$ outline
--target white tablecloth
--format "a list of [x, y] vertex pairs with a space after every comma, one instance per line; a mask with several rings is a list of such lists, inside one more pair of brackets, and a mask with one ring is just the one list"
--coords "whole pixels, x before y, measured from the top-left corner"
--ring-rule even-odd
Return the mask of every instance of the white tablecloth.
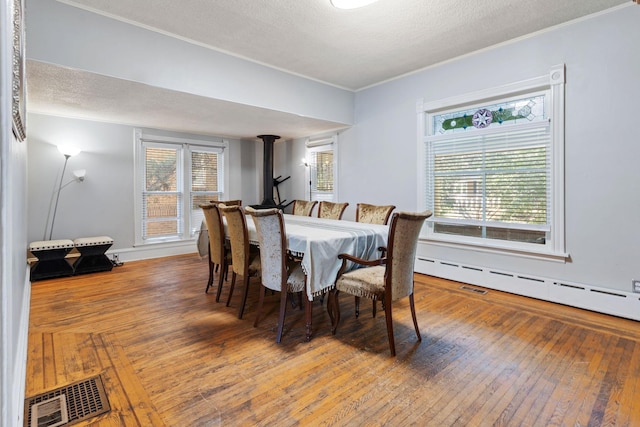
[[[308, 278], [307, 283], [307, 290], [310, 299], [333, 287], [336, 276], [340, 268], [342, 261], [337, 258], [340, 253], [347, 253], [365, 259], [375, 259], [380, 257], [379, 247], [387, 245], [388, 226], [360, 223], [352, 221], [325, 219], [284, 214], [288, 248], [291, 253], [302, 257], [302, 266]], [[197, 242], [200, 256], [206, 256], [208, 241], [205, 225]], [[257, 244], [257, 233], [251, 216], [247, 216], [247, 224], [250, 243]]]
[[375, 259], [380, 257], [379, 247], [387, 245], [388, 226], [367, 224], [350, 221], [324, 219], [289, 215], [285, 215], [285, 225], [289, 250], [295, 254], [302, 255], [302, 267], [308, 277], [308, 292], [311, 298], [320, 294], [333, 286], [342, 261], [337, 258], [340, 253], [347, 253], [365, 259]]

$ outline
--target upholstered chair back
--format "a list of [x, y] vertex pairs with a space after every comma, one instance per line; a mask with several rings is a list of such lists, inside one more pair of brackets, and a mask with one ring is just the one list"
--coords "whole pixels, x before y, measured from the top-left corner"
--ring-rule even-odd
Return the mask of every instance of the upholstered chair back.
[[209, 203], [218, 204], [223, 204], [227, 206], [241, 206], [242, 204], [242, 200], [238, 199], [234, 200], [220, 201], [213, 200]]
[[386, 267], [387, 292], [391, 290], [392, 300], [396, 300], [407, 296], [413, 294], [413, 285], [414, 265], [419, 235], [425, 220], [432, 214], [429, 210], [421, 213], [403, 212], [397, 212], [392, 216], [389, 234], [388, 248], [388, 257], [391, 261]]
[[373, 224], [387, 224], [390, 216], [395, 207], [392, 205], [374, 205], [363, 203], [357, 203], [356, 220], [357, 222]]
[[262, 283], [266, 288], [277, 291], [281, 291], [284, 282], [286, 284], [286, 237], [284, 233], [284, 225], [282, 213], [279, 209], [275, 208], [271, 209], [257, 210], [247, 207], [246, 212], [252, 215], [256, 228], [260, 248]]
[[215, 264], [222, 265], [223, 263], [225, 253], [224, 246], [225, 241], [224, 226], [221, 214], [218, 208], [215, 204], [208, 204], [200, 206], [203, 210], [205, 221], [207, 227], [209, 239], [209, 246], [211, 261]]
[[318, 202], [316, 201], [294, 200], [293, 205], [293, 209], [292, 211], [293, 215], [307, 216], [311, 216], [313, 209]]
[[231, 246], [232, 259], [233, 261], [232, 268], [234, 273], [244, 275], [249, 268], [249, 241], [245, 214], [242, 206], [228, 206], [224, 204], [218, 204], [218, 208], [223, 214], [226, 220], [227, 232]]
[[349, 203], [337, 203], [326, 201], [321, 201], [318, 206], [318, 218], [341, 219], [344, 212]]

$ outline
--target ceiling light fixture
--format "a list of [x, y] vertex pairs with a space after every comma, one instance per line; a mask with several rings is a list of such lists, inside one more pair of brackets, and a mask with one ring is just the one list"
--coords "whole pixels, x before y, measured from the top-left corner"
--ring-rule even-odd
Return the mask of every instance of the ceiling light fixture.
[[331, 0], [331, 3], [334, 7], [342, 9], [353, 9], [365, 6], [375, 2], [376, 0]]

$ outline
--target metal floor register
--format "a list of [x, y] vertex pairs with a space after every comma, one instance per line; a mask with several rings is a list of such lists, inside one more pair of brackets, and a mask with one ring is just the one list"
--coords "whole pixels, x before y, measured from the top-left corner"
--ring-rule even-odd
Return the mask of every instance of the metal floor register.
[[110, 411], [109, 404], [100, 375], [80, 381], [25, 399], [24, 427], [49, 427], [68, 426]]

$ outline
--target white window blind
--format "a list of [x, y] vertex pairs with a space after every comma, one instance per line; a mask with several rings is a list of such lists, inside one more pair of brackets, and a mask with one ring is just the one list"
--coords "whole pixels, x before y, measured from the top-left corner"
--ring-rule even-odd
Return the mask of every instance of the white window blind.
[[325, 201], [333, 201], [337, 200], [336, 190], [337, 188], [337, 167], [336, 136], [328, 139], [322, 139], [307, 142], [307, 159], [308, 165], [307, 176], [308, 187], [306, 191], [310, 200]]
[[[550, 198], [550, 134], [548, 125], [537, 124], [506, 132], [493, 132], [431, 141], [427, 150], [430, 173], [428, 177], [428, 202], [434, 213], [432, 221], [439, 225], [439, 230], [483, 237], [493, 230], [495, 237], [499, 235], [498, 229], [512, 229], [537, 231], [523, 234], [522, 238], [543, 242], [545, 231], [549, 230]], [[460, 227], [467, 224], [472, 227]]]
[[311, 199], [321, 201], [333, 201], [334, 181], [334, 176], [333, 172], [334, 168], [333, 156], [333, 152], [333, 149], [313, 151], [310, 153], [311, 181]]
[[223, 150], [215, 149], [191, 148], [190, 152], [191, 156], [191, 179], [190, 183], [191, 187], [190, 195], [191, 217], [190, 236], [195, 236], [199, 229], [204, 216], [202, 209], [199, 206], [214, 200], [220, 200], [222, 193], [222, 178], [219, 173], [220, 169], [220, 158]]
[[144, 189], [142, 193], [142, 235], [143, 239], [175, 236], [182, 236], [182, 211], [183, 197], [181, 177], [182, 176], [181, 163], [182, 151], [181, 147], [160, 146], [152, 143], [144, 143], [143, 147], [144, 155]]

